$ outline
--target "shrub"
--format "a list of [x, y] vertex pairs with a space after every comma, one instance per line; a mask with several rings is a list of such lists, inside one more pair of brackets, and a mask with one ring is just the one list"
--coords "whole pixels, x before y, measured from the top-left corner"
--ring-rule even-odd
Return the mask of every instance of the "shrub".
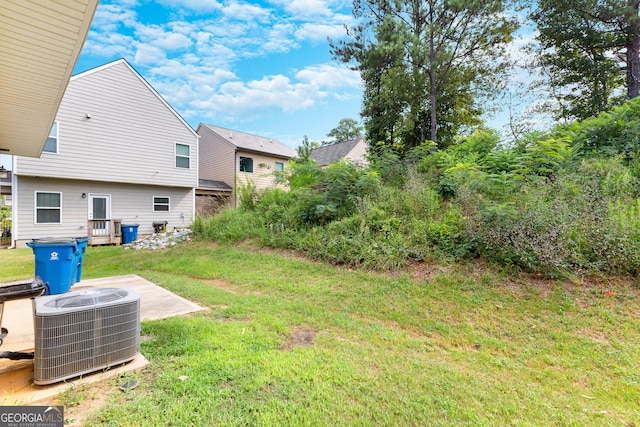
[[254, 210], [259, 202], [261, 197], [260, 191], [258, 190], [256, 186], [251, 180], [247, 180], [247, 182], [243, 184], [239, 184], [238, 188], [239, 204], [240, 208], [246, 210]]
[[207, 218], [197, 217], [192, 225], [194, 236], [196, 238], [227, 242], [241, 241], [242, 240], [261, 237], [264, 231], [262, 219], [258, 212], [231, 208], [225, 208], [213, 216]]

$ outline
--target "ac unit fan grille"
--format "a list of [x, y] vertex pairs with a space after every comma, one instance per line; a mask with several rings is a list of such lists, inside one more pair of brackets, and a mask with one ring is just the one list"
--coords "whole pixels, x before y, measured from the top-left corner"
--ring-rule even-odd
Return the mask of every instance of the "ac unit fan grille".
[[34, 379], [37, 384], [48, 384], [110, 367], [133, 359], [139, 351], [140, 340], [139, 299], [130, 302], [80, 310], [59, 315], [35, 316], [35, 336]]

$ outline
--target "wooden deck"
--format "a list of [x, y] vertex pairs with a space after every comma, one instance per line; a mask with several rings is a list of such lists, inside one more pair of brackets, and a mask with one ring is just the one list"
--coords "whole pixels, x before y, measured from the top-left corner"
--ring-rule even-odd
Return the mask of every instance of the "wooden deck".
[[122, 220], [88, 220], [88, 236], [90, 239], [90, 245], [94, 246], [101, 245], [120, 245], [122, 240], [121, 226]]

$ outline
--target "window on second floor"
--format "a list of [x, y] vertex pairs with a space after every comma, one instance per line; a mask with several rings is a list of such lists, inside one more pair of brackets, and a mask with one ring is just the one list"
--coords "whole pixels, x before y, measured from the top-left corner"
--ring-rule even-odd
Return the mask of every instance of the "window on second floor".
[[54, 153], [58, 153], [58, 128], [59, 126], [58, 121], [54, 121], [54, 122], [49, 135], [43, 149], [43, 152]]
[[275, 178], [276, 182], [280, 182], [283, 181], [284, 163], [282, 162], [275, 162]]
[[170, 210], [170, 199], [169, 197], [159, 196], [154, 196], [153, 199], [153, 211], [156, 212], [169, 212]]
[[176, 143], [175, 156], [176, 154], [175, 165], [178, 168], [190, 168], [190, 145]]
[[40, 224], [48, 223], [61, 224], [61, 193], [57, 192], [35, 192], [35, 208], [36, 214], [35, 223]]
[[245, 157], [241, 156], [240, 159], [240, 171], [242, 172], [253, 173], [253, 159], [249, 157]]

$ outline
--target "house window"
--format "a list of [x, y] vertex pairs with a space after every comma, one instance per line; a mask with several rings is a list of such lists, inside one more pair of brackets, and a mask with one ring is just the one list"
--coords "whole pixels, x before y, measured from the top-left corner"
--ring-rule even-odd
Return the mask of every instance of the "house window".
[[278, 183], [282, 181], [283, 181], [284, 162], [275, 162], [275, 179]]
[[253, 173], [253, 159], [248, 157], [242, 157], [241, 155], [240, 160], [240, 171], [242, 172]]
[[170, 208], [170, 198], [168, 197], [154, 196], [153, 199], [153, 211], [156, 212], [169, 212]]
[[175, 162], [177, 168], [190, 168], [190, 146], [188, 145], [176, 143], [176, 164]]
[[35, 196], [36, 224], [54, 223], [57, 224], [61, 223], [61, 193], [37, 192], [36, 191]]
[[43, 152], [54, 153], [58, 153], [58, 121], [54, 121], [54, 122], [49, 135], [43, 149]]

